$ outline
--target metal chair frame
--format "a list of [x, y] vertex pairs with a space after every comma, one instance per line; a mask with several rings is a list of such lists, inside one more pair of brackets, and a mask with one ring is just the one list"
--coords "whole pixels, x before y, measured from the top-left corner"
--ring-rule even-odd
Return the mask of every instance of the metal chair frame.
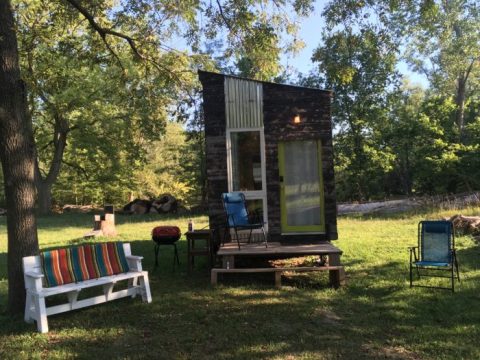
[[[460, 281], [458, 261], [457, 260], [455, 245], [455, 235], [452, 222], [447, 221], [421, 221], [418, 225], [418, 246], [408, 248], [410, 251], [410, 264], [409, 269], [410, 287], [419, 287], [441, 289], [455, 291], [455, 273], [458, 281]], [[448, 266], [440, 265], [435, 265], [435, 263], [429, 264], [419, 264], [421, 261], [425, 263], [423, 254], [424, 248], [424, 227], [433, 224], [438, 224], [443, 222], [447, 226], [449, 226], [449, 231], [445, 234], [448, 236], [449, 256], [449, 261], [447, 262]], [[447, 287], [422, 285], [417, 285], [413, 283], [413, 270], [414, 266], [419, 280], [422, 277], [430, 277], [451, 278], [451, 286]], [[430, 270], [437, 271], [448, 271], [451, 273], [447, 276], [445, 275], [429, 274]]]
[[[229, 229], [233, 228], [234, 229], [238, 247], [239, 251], [241, 249], [240, 242], [238, 234], [238, 230], [250, 230], [248, 239], [248, 243], [252, 242], [251, 241], [252, 233], [254, 229], [261, 229], [264, 239], [265, 247], [268, 247], [268, 244], [266, 232], [265, 232], [263, 219], [256, 213], [256, 217], [260, 222], [251, 223], [248, 225], [237, 225], [235, 222], [235, 218], [234, 214], [229, 214], [225, 200], [225, 196], [233, 193], [225, 193], [221, 195], [224, 208], [226, 214], [225, 231], [223, 239], [223, 245], [228, 232], [229, 238], [231, 234]], [[250, 222], [251, 216], [246, 205], [246, 201], [245, 197], [243, 193], [238, 193], [242, 200], [246, 215]], [[230, 221], [234, 225], [230, 225]]]

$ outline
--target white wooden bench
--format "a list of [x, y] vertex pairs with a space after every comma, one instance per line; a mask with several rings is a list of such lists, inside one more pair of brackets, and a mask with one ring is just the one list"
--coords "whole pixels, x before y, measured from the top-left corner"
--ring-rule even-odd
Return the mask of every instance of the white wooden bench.
[[[26, 292], [25, 321], [29, 323], [37, 322], [37, 327], [39, 332], [44, 333], [48, 332], [48, 327], [47, 316], [65, 312], [129, 296], [134, 297], [141, 295], [143, 301], [148, 303], [152, 302], [147, 271], [143, 271], [141, 261], [144, 257], [131, 255], [130, 243], [124, 243], [123, 247], [125, 255], [129, 268], [128, 272], [109, 276], [51, 287], [44, 287], [42, 279], [44, 276], [40, 256], [31, 256], [23, 258], [23, 267]], [[103, 286], [103, 295], [96, 296], [80, 300], [78, 300], [78, 295], [82, 289], [90, 288], [97, 286]], [[46, 306], [45, 298], [60, 294], [66, 294], [68, 299], [68, 303], [47, 307]], [[128, 288], [113, 292], [113, 288], [116, 283], [124, 280], [128, 280]]]

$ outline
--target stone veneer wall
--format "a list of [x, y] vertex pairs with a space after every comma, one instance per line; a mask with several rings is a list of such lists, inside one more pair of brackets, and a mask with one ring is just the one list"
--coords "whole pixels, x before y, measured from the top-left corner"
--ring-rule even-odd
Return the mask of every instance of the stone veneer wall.
[[[331, 102], [331, 92], [327, 91], [270, 83], [263, 83], [264, 132], [265, 136], [266, 155], [267, 199], [270, 241], [280, 241], [285, 242], [330, 240], [337, 239], [335, 182], [334, 181], [332, 137], [330, 106]], [[307, 140], [310, 139], [321, 139], [322, 153], [326, 235], [297, 235], [281, 236], [280, 221], [280, 202], [278, 162], [278, 142], [292, 140]], [[200, 80], [203, 86], [203, 103], [205, 119], [206, 152], [208, 187], [208, 203], [210, 228], [220, 228], [224, 223], [225, 217], [221, 200], [221, 194], [228, 191], [226, 144], [225, 100], [224, 95], [224, 75], [199, 71]], [[302, 117], [302, 124], [292, 124], [293, 116], [299, 112]]]

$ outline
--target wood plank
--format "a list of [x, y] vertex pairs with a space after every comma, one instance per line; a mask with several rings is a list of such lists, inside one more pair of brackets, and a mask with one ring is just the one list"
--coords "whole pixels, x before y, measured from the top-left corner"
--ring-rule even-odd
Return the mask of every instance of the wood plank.
[[343, 266], [323, 266], [321, 267], [288, 267], [266, 268], [233, 268], [227, 269], [221, 268], [217, 268], [211, 269], [212, 273], [253, 273], [276, 272], [299, 272], [320, 271], [324, 271], [339, 270], [343, 269]]
[[342, 254], [342, 251], [330, 243], [328, 242], [313, 244], [284, 245], [278, 242], [268, 243], [268, 247], [265, 247], [263, 243], [248, 244], [241, 244], [241, 248], [239, 250], [237, 244], [232, 242], [233, 243], [226, 243], [222, 246], [220, 248], [217, 253], [218, 256], [232, 256], [255, 255], [259, 256], [274, 255], [311, 255], [334, 254]]

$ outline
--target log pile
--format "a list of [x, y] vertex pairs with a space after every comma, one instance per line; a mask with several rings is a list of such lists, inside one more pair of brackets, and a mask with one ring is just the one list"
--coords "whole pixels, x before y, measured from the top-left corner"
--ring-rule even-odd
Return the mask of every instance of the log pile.
[[448, 220], [452, 222], [455, 230], [457, 234], [462, 235], [468, 234], [472, 236], [475, 240], [480, 242], [480, 216], [466, 216], [459, 214], [457, 214], [446, 220]]
[[127, 204], [123, 207], [123, 214], [136, 214], [159, 213], [161, 214], [166, 213], [176, 213], [178, 208], [178, 202], [176, 198], [169, 194], [164, 194], [155, 199], [150, 200], [140, 199], [136, 199], [131, 202]]

